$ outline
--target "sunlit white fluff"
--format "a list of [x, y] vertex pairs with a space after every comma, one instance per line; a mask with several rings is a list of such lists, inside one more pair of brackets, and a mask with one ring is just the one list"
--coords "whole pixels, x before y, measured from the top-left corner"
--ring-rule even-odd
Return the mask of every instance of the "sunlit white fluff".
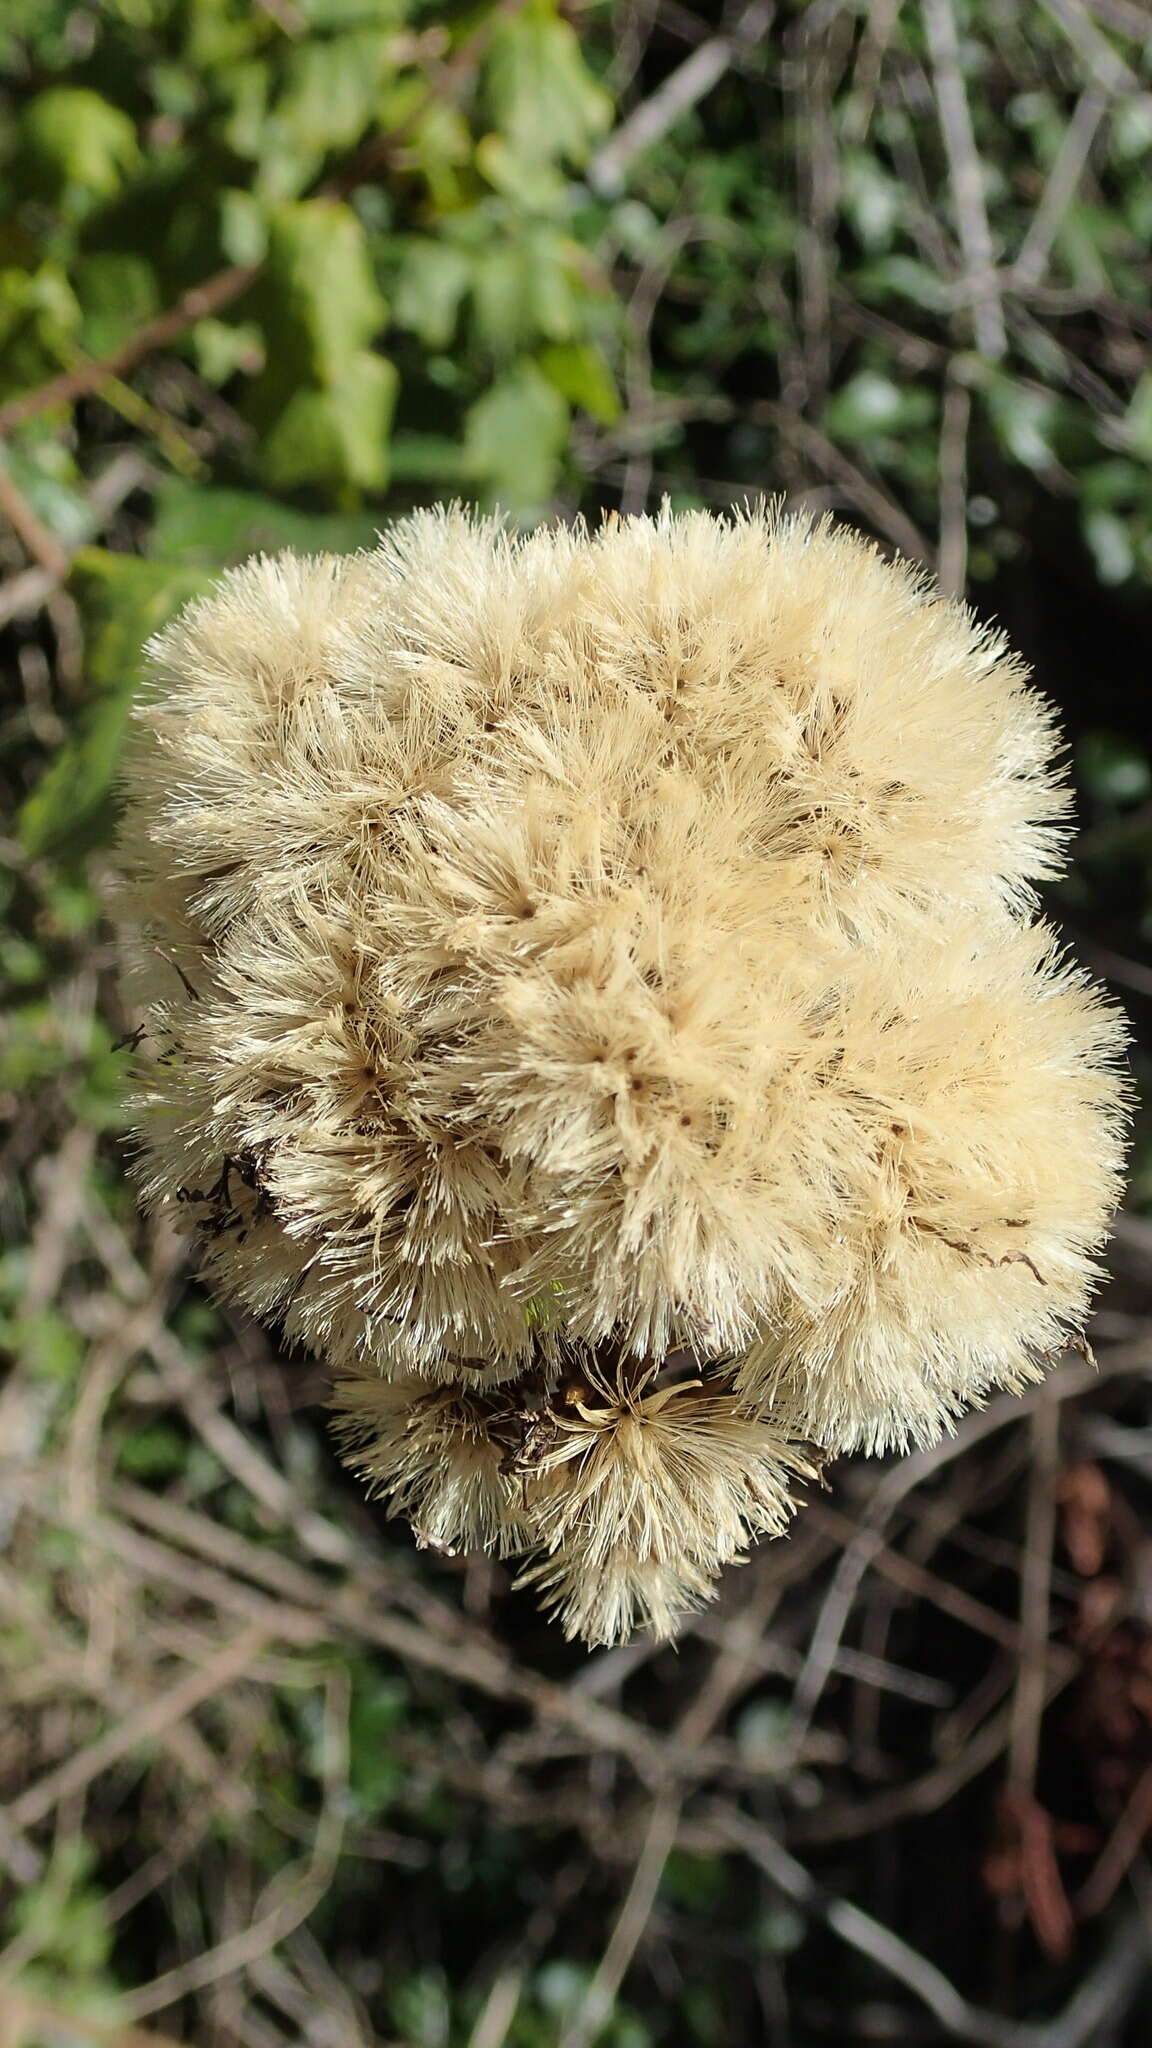
[[[629, 1360], [635, 1383], [675, 1345], [734, 1360], [743, 1415], [831, 1449], [930, 1441], [970, 1399], [1025, 1382], [1083, 1321], [1119, 1179], [1123, 1110], [1120, 1021], [1035, 922], [1034, 883], [1057, 871], [1070, 806], [1051, 714], [1000, 637], [849, 532], [775, 515], [674, 514], [509, 537], [493, 522], [435, 511], [399, 523], [375, 552], [342, 560], [281, 557], [236, 570], [156, 641], [128, 782], [125, 912], [138, 929], [135, 986], [150, 1018], [141, 1120], [145, 1198], [178, 1202], [205, 1227], [205, 1265], [219, 1286], [325, 1356], [337, 1376], [487, 1390], [537, 1375], [551, 1388], [573, 1358]], [[633, 1597], [573, 1592], [580, 1556], [609, 1555], [592, 1510], [577, 1543], [549, 1531], [565, 1599], [599, 1632]], [[637, 1570], [667, 1589], [640, 1542]]]

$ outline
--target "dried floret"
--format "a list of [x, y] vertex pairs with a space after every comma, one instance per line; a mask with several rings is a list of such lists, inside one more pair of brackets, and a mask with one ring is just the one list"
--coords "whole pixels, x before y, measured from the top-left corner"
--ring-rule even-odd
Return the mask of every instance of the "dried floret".
[[385, 1497], [391, 1510], [409, 1519], [420, 1543], [446, 1553], [486, 1548], [504, 1556], [526, 1548], [534, 1535], [509, 1458], [509, 1424], [515, 1427], [516, 1413], [478, 1391], [434, 1386], [407, 1378], [389, 1380], [373, 1375], [340, 1381], [335, 1389], [336, 1431], [349, 1465], [366, 1481], [370, 1492]]
[[780, 1535], [795, 1508], [791, 1487], [818, 1470], [779, 1430], [757, 1418], [733, 1392], [730, 1374], [666, 1376], [648, 1368], [587, 1362], [552, 1381], [538, 1373], [490, 1391], [464, 1392], [375, 1376], [337, 1380], [332, 1401], [348, 1462], [395, 1511], [407, 1515], [421, 1540], [443, 1551], [486, 1546], [502, 1554], [547, 1553], [521, 1580], [547, 1591], [548, 1604], [560, 1607], [568, 1633], [611, 1642], [641, 1619], [658, 1634], [670, 1634], [675, 1614], [712, 1596], [716, 1574], [760, 1534]]

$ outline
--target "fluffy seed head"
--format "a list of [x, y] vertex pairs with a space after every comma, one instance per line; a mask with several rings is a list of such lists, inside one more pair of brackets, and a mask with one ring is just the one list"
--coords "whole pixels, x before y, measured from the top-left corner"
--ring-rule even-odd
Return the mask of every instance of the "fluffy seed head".
[[[445, 1476], [469, 1433], [431, 1405], [407, 1431], [402, 1387], [488, 1397], [542, 1374], [549, 1407], [567, 1361], [610, 1358], [640, 1375], [677, 1345], [735, 1361], [740, 1416], [836, 1449], [930, 1440], [968, 1400], [1025, 1381], [1083, 1318], [1119, 1176], [1123, 1110], [1120, 1022], [1035, 921], [1034, 883], [1057, 870], [1069, 805], [1051, 715], [1000, 637], [848, 532], [778, 515], [670, 515], [509, 538], [496, 523], [438, 511], [404, 521], [368, 556], [249, 563], [157, 640], [130, 775], [123, 855], [151, 1053], [141, 1111], [146, 1199], [179, 1199], [205, 1228], [205, 1262], [220, 1286], [324, 1355], [340, 1379], [383, 1382], [374, 1475], [443, 1529], [491, 1540], [515, 1521], [517, 1493], [484, 1450], [484, 1481]], [[608, 1439], [601, 1423], [572, 1464], [590, 1490], [576, 1528], [537, 1524], [552, 1580], [596, 1634], [637, 1608], [658, 1619], [675, 1583], [697, 1599], [717, 1561], [766, 1525], [753, 1507], [674, 1559], [596, 1474]], [[601, 1589], [575, 1591], [593, 1552]], [[746, 1501], [760, 1470], [744, 1438]]]

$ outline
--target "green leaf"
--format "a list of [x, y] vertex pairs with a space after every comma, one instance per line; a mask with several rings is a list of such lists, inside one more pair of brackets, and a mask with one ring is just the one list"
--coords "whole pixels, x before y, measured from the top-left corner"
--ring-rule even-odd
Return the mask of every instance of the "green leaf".
[[855, 442], [890, 432], [901, 424], [904, 411], [904, 394], [893, 380], [876, 371], [865, 369], [849, 380], [829, 401], [825, 417], [826, 430], [833, 439]]
[[5, 1011], [0, 1036], [0, 1088], [9, 1091], [24, 1091], [40, 1081], [58, 1076], [75, 1058], [75, 1048], [64, 1037], [60, 1019], [49, 1002], [39, 1001], [12, 1005]]
[[3, 464], [26, 501], [68, 550], [73, 550], [91, 537], [97, 518], [88, 489], [84, 487], [69, 449], [58, 439], [27, 433], [22, 439], [13, 441], [4, 452]]
[[78, 1831], [67, 1833], [58, 1833], [49, 1864], [40, 1880], [25, 1888], [12, 1907], [12, 1928], [25, 1952], [25, 1958], [56, 1964], [69, 1980], [94, 1975], [104, 1970], [111, 1948], [111, 1933], [103, 1896], [90, 1879], [95, 1859], [94, 1850]]
[[429, 349], [445, 348], [454, 335], [459, 308], [471, 280], [472, 265], [464, 251], [441, 239], [422, 237], [412, 239], [405, 247], [394, 290], [393, 312], [396, 322], [416, 333]]
[[983, 379], [983, 394], [1001, 446], [1009, 457], [1026, 469], [1041, 473], [1052, 468], [1057, 460], [1054, 441], [1059, 412], [1059, 402], [1055, 394], [996, 372], [987, 372]]
[[572, 405], [578, 407], [602, 424], [610, 424], [621, 415], [621, 402], [608, 362], [602, 350], [594, 344], [573, 342], [545, 348], [536, 358], [542, 373]]
[[261, 297], [270, 361], [268, 376], [282, 398], [298, 383], [333, 385], [341, 381], [388, 320], [388, 307], [376, 283], [364, 228], [350, 206], [335, 200], [317, 199], [285, 204], [275, 209], [270, 219], [267, 267]]
[[152, 554], [172, 564], [199, 565], [215, 570], [258, 552], [270, 553], [289, 546], [309, 553], [353, 551], [374, 544], [379, 521], [371, 515], [310, 514], [256, 492], [209, 487], [170, 477], [159, 486], [154, 503], [154, 524], [151, 538]]
[[453, 485], [466, 481], [464, 456], [459, 442], [444, 435], [410, 434], [396, 434], [391, 445], [390, 461], [392, 480]]
[[195, 323], [189, 334], [200, 375], [210, 384], [220, 387], [239, 371], [249, 375], [258, 374], [267, 360], [262, 332], [256, 323], [247, 321], [234, 324], [208, 317]]
[[205, 590], [210, 580], [203, 572], [87, 547], [77, 555], [70, 584], [87, 627], [88, 674], [95, 690], [66, 740], [21, 808], [17, 825], [21, 843], [32, 858], [57, 850], [75, 854], [102, 840], [111, 822], [110, 797], [117, 773], [143, 645], [190, 598]]
[[436, 1969], [413, 1974], [398, 1984], [390, 1995], [391, 2018], [404, 2035], [408, 2048], [447, 2048], [451, 2037], [451, 2000], [444, 1974]]
[[1121, 424], [1121, 429], [1125, 445], [1145, 462], [1152, 462], [1152, 372], [1145, 371], [1138, 382]]
[[394, 366], [386, 358], [363, 351], [349, 358], [337, 382], [330, 386], [297, 389], [265, 438], [261, 464], [270, 482], [285, 487], [309, 483], [350, 484], [365, 490], [381, 490], [388, 481], [388, 442], [398, 380]]
[[554, 213], [563, 206], [567, 189], [566, 181], [560, 171], [538, 157], [526, 155], [511, 146], [505, 137], [496, 132], [480, 138], [475, 151], [476, 167], [496, 191], [511, 200], [526, 213]]
[[404, 1770], [395, 1753], [397, 1732], [403, 1721], [409, 1698], [405, 1686], [395, 1679], [380, 1678], [369, 1665], [355, 1671], [349, 1715], [349, 1784], [357, 1804], [364, 1815], [378, 1817], [391, 1805], [404, 1783]]
[[842, 159], [841, 186], [844, 209], [863, 247], [871, 252], [888, 249], [892, 244], [904, 210], [903, 190], [899, 182], [885, 170], [877, 156], [863, 150], [846, 151]]
[[66, 1317], [50, 1308], [30, 1315], [14, 1318], [8, 1326], [5, 1345], [18, 1357], [22, 1368], [34, 1378], [68, 1384], [75, 1380], [86, 1353], [84, 1340]]
[[533, 362], [524, 360], [505, 373], [468, 414], [465, 437], [465, 459], [468, 474], [486, 486], [490, 498], [519, 513], [544, 509], [555, 485], [569, 426], [569, 407]]
[[263, 263], [268, 249], [268, 225], [264, 210], [253, 193], [228, 186], [219, 195], [221, 246], [230, 263], [243, 265]]
[[181, 1473], [187, 1461], [189, 1448], [186, 1436], [168, 1422], [158, 1421], [134, 1430], [125, 1436], [119, 1447], [117, 1458], [118, 1469], [130, 1477], [151, 1481], [173, 1478]]
[[477, 337], [497, 356], [526, 350], [539, 339], [560, 342], [579, 339], [581, 329], [588, 327], [587, 315], [591, 294], [580, 276], [580, 252], [568, 236], [559, 234], [550, 223], [524, 223], [519, 233], [515, 231], [478, 249], [472, 265], [473, 298]]
[[74, 340], [82, 319], [81, 308], [63, 267], [49, 259], [33, 272], [13, 265], [0, 270], [0, 389], [20, 391], [59, 367], [60, 360]]
[[518, 346], [533, 339], [533, 303], [534, 283], [530, 252], [522, 240], [502, 243], [494, 239], [491, 245], [478, 252], [473, 269], [473, 297], [477, 337], [495, 356], [507, 355]]
[[1129, 581], [1134, 572], [1136, 564], [1131, 532], [1131, 522], [1105, 507], [1097, 507], [1084, 511], [1081, 523], [1085, 539], [1092, 554], [1099, 580], [1109, 587]]
[[73, 272], [83, 316], [82, 342], [89, 354], [99, 357], [112, 352], [160, 309], [160, 296], [154, 268], [143, 257], [127, 252], [102, 252], [80, 259]]
[[1081, 777], [1091, 796], [1101, 803], [1117, 806], [1142, 802], [1152, 791], [1152, 770], [1147, 753], [1121, 735], [1101, 729], [1083, 735], [1076, 749], [1076, 764]]
[[81, 87], [57, 86], [41, 93], [25, 107], [22, 119], [22, 136], [33, 177], [55, 195], [70, 187], [88, 203], [108, 199], [118, 192], [128, 174], [136, 168], [141, 158], [134, 124], [126, 114], [93, 91]]
[[327, 30], [361, 27], [373, 23], [383, 28], [396, 26], [404, 17], [404, 9], [394, 0], [296, 0], [297, 10], [310, 27]]
[[381, 87], [389, 68], [390, 34], [383, 24], [327, 40], [309, 39], [298, 42], [290, 54], [284, 91], [276, 104], [275, 117], [299, 148], [321, 160], [331, 149], [348, 149], [363, 135], [377, 111]]
[[487, 101], [494, 125], [517, 157], [546, 164], [564, 159], [583, 164], [597, 138], [606, 131], [612, 119], [612, 101], [586, 67], [575, 30], [544, 0], [535, 0], [521, 14], [499, 23], [492, 38], [485, 79]]

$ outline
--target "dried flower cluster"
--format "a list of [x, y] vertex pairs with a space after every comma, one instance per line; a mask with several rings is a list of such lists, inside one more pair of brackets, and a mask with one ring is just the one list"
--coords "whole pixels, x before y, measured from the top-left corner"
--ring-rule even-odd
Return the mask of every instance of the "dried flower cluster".
[[328, 1360], [347, 1457], [435, 1545], [541, 1555], [527, 1574], [588, 1640], [614, 1641], [639, 1619], [665, 1632], [755, 1536], [783, 1528], [791, 1483], [824, 1454], [928, 1442], [992, 1386], [1022, 1387], [1082, 1324], [1118, 1182], [1124, 1118], [1120, 1021], [1036, 919], [1033, 882], [1057, 871], [1069, 806], [1051, 714], [999, 637], [847, 531], [778, 516], [664, 515], [509, 538], [496, 523], [435, 511], [404, 521], [367, 556], [254, 561], [158, 639], [130, 780], [123, 853], [150, 1056], [142, 1112], [145, 1198], [183, 1202], [204, 1228], [206, 1265], [220, 1286]]

